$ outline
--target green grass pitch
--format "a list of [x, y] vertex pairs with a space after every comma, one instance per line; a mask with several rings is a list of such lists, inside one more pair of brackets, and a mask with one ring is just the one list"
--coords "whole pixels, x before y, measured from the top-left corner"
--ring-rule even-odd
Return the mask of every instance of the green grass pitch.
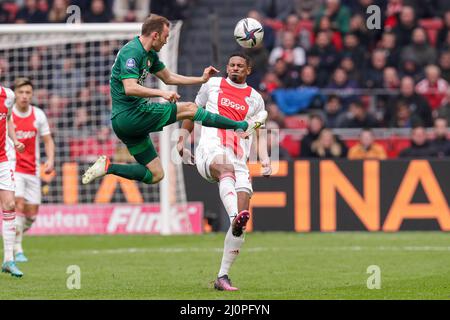
[[[0, 299], [233, 299], [450, 299], [450, 237], [448, 233], [432, 232], [370, 233], [363, 232], [319, 233], [300, 234], [272, 232], [268, 233], [255, 232], [246, 235], [246, 242], [230, 273], [233, 283], [241, 290], [237, 292], [218, 292], [211, 288], [220, 264], [224, 233], [214, 233], [197, 236], [101, 236], [25, 237], [24, 245], [30, 262], [18, 265], [26, 275], [18, 280], [6, 274], [0, 274]], [[66, 283], [69, 276], [66, 272], [69, 265], [78, 265], [81, 270], [81, 289], [67, 289]], [[371, 265], [378, 265], [381, 271], [381, 289], [368, 289], [366, 283], [369, 276], [366, 269]]]

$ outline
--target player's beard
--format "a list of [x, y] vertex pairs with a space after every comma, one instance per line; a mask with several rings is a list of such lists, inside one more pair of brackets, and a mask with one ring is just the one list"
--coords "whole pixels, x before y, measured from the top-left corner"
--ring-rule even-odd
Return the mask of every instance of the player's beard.
[[239, 79], [240, 78], [236, 75], [231, 75], [230, 79], [234, 82], [237, 83], [238, 83]]

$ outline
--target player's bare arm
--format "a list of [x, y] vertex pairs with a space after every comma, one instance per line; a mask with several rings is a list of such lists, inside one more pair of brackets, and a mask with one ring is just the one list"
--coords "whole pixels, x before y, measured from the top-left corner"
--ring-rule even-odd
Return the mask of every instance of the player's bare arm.
[[181, 97], [178, 93], [174, 91], [170, 91], [162, 90], [154, 88], [148, 88], [141, 85], [137, 82], [137, 79], [131, 78], [122, 80], [126, 96], [135, 96], [144, 98], [157, 97], [161, 97], [170, 102], [176, 102]]
[[195, 165], [195, 160], [194, 156], [190, 150], [190, 149], [186, 148], [185, 145], [186, 140], [188, 139], [190, 135], [194, 128], [194, 122], [191, 120], [187, 119], [182, 122], [179, 139], [177, 145], [177, 150], [179, 154], [182, 158], [183, 159], [183, 163], [191, 165]]
[[208, 66], [208, 67], [204, 69], [202, 76], [196, 77], [180, 75], [171, 71], [167, 67], [155, 74], [161, 81], [168, 85], [181, 85], [198, 84], [202, 84], [206, 82], [214, 75], [220, 72], [220, 71], [212, 66]]
[[7, 123], [8, 130], [8, 134], [9, 138], [13, 141], [15, 149], [19, 152], [23, 152], [25, 147], [24, 144], [19, 141], [18, 140], [15, 133], [14, 124], [12, 120], [11, 111], [11, 109], [9, 109], [7, 117], [8, 125]]
[[46, 161], [44, 165], [44, 171], [47, 175], [53, 171], [54, 167], [55, 149], [55, 145], [53, 140], [51, 134], [46, 135], [42, 136], [42, 139], [44, 143], [45, 152], [47, 160]]

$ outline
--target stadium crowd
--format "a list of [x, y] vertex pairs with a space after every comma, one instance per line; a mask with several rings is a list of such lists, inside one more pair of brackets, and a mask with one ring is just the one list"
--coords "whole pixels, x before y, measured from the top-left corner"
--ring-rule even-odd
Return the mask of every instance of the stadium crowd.
[[[419, 1], [414, 0], [259, 0], [255, 9], [247, 15], [258, 20], [264, 25], [264, 43], [258, 47], [246, 50], [254, 62], [253, 74], [247, 79], [250, 85], [259, 89], [265, 100], [269, 112], [270, 128], [305, 129], [306, 133], [294, 148], [288, 144], [282, 144], [282, 155], [289, 157], [347, 157], [352, 159], [370, 157], [383, 159], [401, 156], [450, 156], [450, 143], [446, 129], [450, 118], [450, 1], [442, 0]], [[69, 44], [65, 51], [71, 53], [54, 64], [45, 47], [33, 50], [24, 55], [28, 60], [12, 65], [11, 60], [17, 57], [0, 58], [0, 68], [5, 69], [27, 65], [28, 76], [38, 83], [45, 83], [36, 92], [36, 99], [42, 102], [54, 131], [67, 124], [63, 122], [70, 118], [70, 129], [78, 137], [85, 137], [92, 142], [76, 141], [81, 146], [70, 149], [71, 158], [84, 158], [87, 144], [93, 149], [101, 148], [108, 154], [114, 152], [114, 146], [108, 144], [110, 99], [108, 82], [110, 69], [120, 43], [104, 41], [96, 44], [88, 43]], [[67, 18], [66, 7], [74, 4], [81, 8], [82, 22], [126, 22], [141, 21], [151, 12], [162, 14], [171, 19], [189, 19], [189, 12], [196, 0], [21, 0], [15, 1], [3, 1], [0, 5], [0, 23], [43, 23], [64, 22]], [[389, 151], [390, 145], [374, 142], [374, 128], [394, 128], [411, 130], [410, 141], [402, 146], [410, 149]], [[381, 29], [368, 29], [366, 8], [373, 4], [379, 5]], [[344, 141], [331, 131], [340, 128], [360, 128], [359, 141]], [[62, 142], [62, 149], [67, 149], [67, 142]], [[96, 57], [92, 61], [83, 57]], [[77, 154], [76, 150], [84, 150], [82, 154]], [[68, 95], [77, 99], [67, 99]]]

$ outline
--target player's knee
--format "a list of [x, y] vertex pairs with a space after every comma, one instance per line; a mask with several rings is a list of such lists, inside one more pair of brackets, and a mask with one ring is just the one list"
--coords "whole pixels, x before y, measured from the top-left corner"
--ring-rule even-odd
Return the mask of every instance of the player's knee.
[[164, 177], [164, 175], [165, 175], [163, 170], [158, 170], [154, 172], [153, 173], [153, 183], [157, 183], [161, 181]]
[[3, 203], [2, 208], [5, 211], [14, 211], [15, 209], [15, 201], [13, 200], [8, 200]]
[[220, 171], [219, 169], [220, 175], [231, 174], [234, 176], [235, 175], [234, 166], [230, 164], [223, 164], [220, 169]]
[[196, 114], [198, 107], [195, 103], [194, 103], [191, 102], [186, 105], [186, 111], [189, 117], [194, 117], [195, 113]]

